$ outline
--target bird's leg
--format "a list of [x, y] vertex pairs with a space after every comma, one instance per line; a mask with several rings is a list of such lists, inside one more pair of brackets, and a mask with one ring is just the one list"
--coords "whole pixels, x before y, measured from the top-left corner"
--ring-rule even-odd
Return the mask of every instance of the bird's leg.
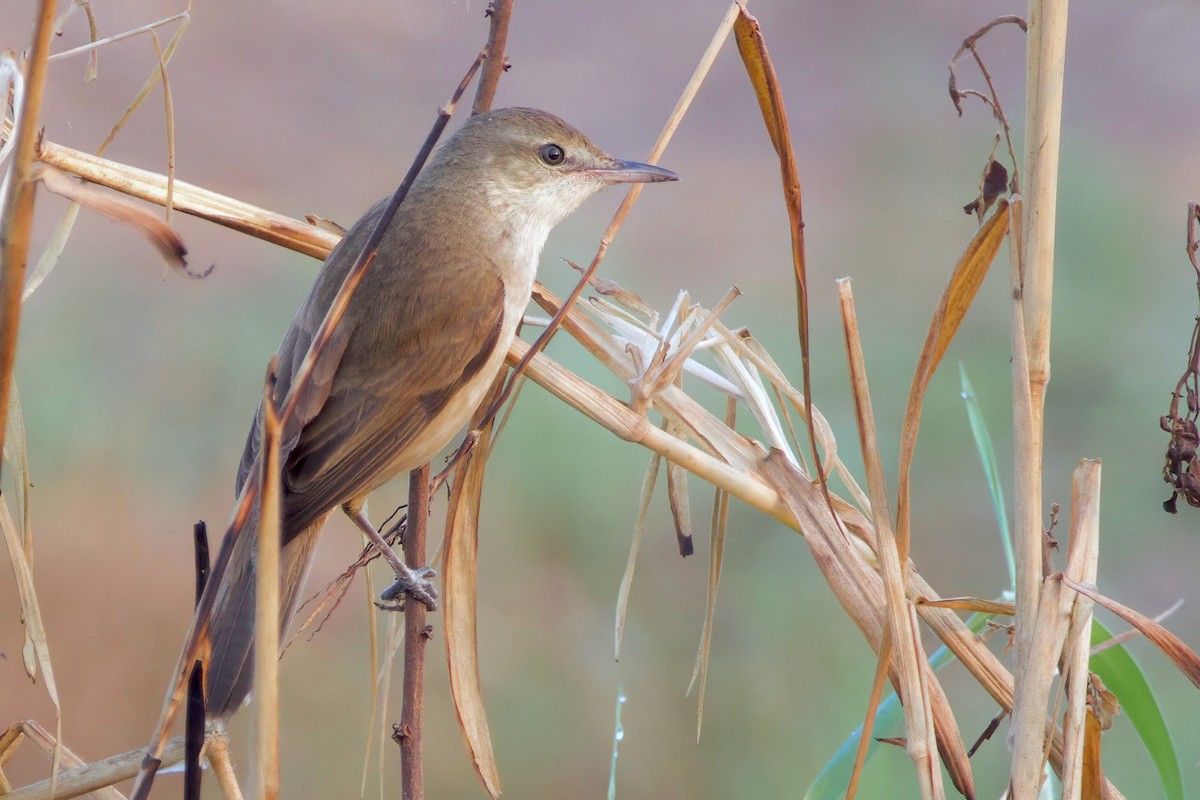
[[436, 576], [436, 572], [430, 567], [411, 568], [393, 550], [371, 523], [361, 507], [356, 510], [345, 506], [344, 511], [368, 537], [394, 570], [397, 576], [396, 581], [381, 593], [381, 598], [386, 601], [393, 601], [405, 594], [409, 595], [426, 606], [431, 611], [436, 609], [437, 592], [429, 579]]

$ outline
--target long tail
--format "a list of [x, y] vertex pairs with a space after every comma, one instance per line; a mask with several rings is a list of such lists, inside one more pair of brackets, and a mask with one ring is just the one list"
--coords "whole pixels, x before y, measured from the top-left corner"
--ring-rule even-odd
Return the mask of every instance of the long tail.
[[[252, 519], [236, 544], [226, 573], [213, 606], [210, 628], [211, 654], [206, 674], [207, 714], [208, 719], [226, 719], [238, 710], [251, 691], [253, 680], [253, 650], [256, 596], [256, 575], [257, 519]], [[287, 628], [299, 605], [300, 593], [309, 569], [318, 536], [329, 515], [325, 515], [295, 536], [282, 548], [280, 556], [280, 642], [284, 642]]]

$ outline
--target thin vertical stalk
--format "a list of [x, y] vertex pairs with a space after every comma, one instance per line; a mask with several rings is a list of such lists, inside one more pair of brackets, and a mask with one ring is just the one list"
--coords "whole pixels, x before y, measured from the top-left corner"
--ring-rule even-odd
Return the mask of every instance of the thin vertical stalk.
[[[405, 604], [405, 639], [402, 716], [397, 738], [401, 750], [402, 800], [422, 800], [424, 795], [422, 751], [423, 741], [423, 698], [426, 646], [429, 638], [426, 629], [427, 609], [423, 604], [409, 599]], [[403, 549], [405, 562], [411, 565], [422, 565], [426, 563], [426, 544], [429, 509], [430, 464], [410, 472], [407, 517], [404, 533]]]
[[34, 203], [35, 183], [31, 176], [35, 164], [40, 114], [46, 79], [47, 64], [53, 33], [56, 5], [55, 0], [42, 0], [37, 21], [25, 84], [24, 101], [17, 111], [20, 123], [16, 131], [12, 165], [0, 207], [0, 293], [0, 431], [0, 452], [3, 447], [15, 361], [22, 297], [30, 240]]
[[[1016, 659], [1011, 797], [1015, 800], [1032, 800], [1039, 791], [1049, 688], [1044, 669], [1032, 662], [1043, 579], [1042, 482], [1045, 394], [1050, 375], [1049, 355], [1055, 222], [1068, 0], [1031, 0], [1029, 8], [1025, 166], [1026, 178], [1022, 243], [1014, 304], [1014, 347], [1025, 352], [1014, 352], [1014, 412], [1017, 525]], [[1016, 327], [1023, 327], [1024, 337], [1016, 336]]]

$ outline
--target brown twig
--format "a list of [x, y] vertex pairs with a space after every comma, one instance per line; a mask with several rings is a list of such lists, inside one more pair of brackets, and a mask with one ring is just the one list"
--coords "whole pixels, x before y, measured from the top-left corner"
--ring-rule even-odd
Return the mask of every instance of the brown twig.
[[508, 70], [510, 66], [506, 54], [506, 46], [508, 31], [514, 0], [491, 0], [484, 14], [490, 19], [489, 39], [485, 48], [488, 56], [481, 73], [472, 109], [472, 115], [486, 112], [491, 108], [501, 75]]
[[[432, 629], [426, 625], [427, 608], [419, 602], [409, 601], [405, 604], [405, 631], [403, 697], [401, 723], [393, 729], [393, 738], [399, 745], [401, 753], [402, 800], [420, 800], [424, 797], [422, 756], [425, 653]], [[410, 473], [407, 521], [403, 538], [403, 550], [406, 564], [425, 564], [430, 491], [430, 464]]]

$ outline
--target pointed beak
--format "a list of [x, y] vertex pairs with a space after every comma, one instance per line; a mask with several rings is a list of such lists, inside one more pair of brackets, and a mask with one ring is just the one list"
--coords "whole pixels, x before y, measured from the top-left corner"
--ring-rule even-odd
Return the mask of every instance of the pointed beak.
[[647, 183], [671, 181], [677, 181], [678, 177], [674, 172], [658, 166], [640, 162], [613, 159], [611, 165], [603, 168], [595, 168], [587, 171], [609, 184], [622, 183]]

